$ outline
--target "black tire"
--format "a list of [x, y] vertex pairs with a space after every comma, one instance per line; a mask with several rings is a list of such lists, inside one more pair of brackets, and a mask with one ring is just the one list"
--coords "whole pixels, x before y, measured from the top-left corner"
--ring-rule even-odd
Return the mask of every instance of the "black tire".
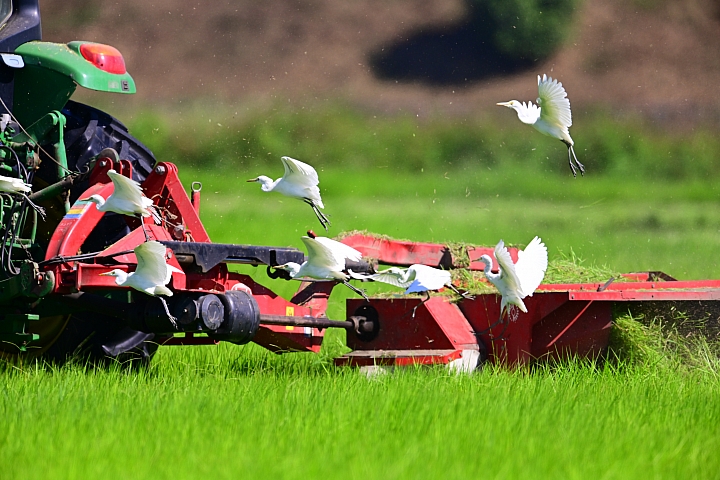
[[[52, 363], [64, 363], [69, 360], [97, 365], [120, 362], [123, 366], [136, 367], [147, 365], [159, 346], [151, 340], [154, 335], [128, 329], [111, 317], [90, 313], [73, 314], [63, 331], [41, 356]], [[77, 102], [69, 101], [62, 112], [67, 120], [64, 138], [69, 170], [81, 172], [86, 171], [90, 161], [105, 148], [114, 148], [122, 159], [129, 160], [133, 167], [133, 180], [143, 182], [155, 166], [156, 160], [151, 151], [129, 133], [125, 125], [110, 115], [94, 108]], [[128, 234], [130, 230], [123, 216], [107, 212], [82, 247], [84, 252], [100, 251]], [[50, 184], [56, 179], [56, 164], [45, 157], [36, 176]], [[90, 185], [86, 180], [75, 185], [70, 193], [70, 203], [76, 201]], [[56, 223], [45, 226], [50, 233], [56, 228]], [[52, 152], [51, 146], [44, 146], [45, 151]]]

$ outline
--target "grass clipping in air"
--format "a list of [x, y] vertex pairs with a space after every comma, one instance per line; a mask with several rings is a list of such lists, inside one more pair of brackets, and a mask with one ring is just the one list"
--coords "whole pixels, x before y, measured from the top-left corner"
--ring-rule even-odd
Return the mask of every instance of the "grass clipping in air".
[[617, 365], [650, 367], [654, 369], [664, 369], [683, 370], [699, 369], [706, 372], [712, 372], [716, 375], [720, 374], [720, 338], [702, 329], [683, 332], [677, 322], [683, 320], [684, 314], [680, 312], [675, 312], [679, 318], [674, 318], [669, 321], [656, 317], [633, 316], [630, 312], [615, 316], [610, 334], [607, 357], [608, 361]]

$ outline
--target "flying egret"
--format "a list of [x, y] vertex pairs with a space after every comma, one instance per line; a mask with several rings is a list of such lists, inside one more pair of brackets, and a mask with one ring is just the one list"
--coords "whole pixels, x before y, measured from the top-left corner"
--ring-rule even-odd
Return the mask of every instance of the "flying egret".
[[499, 271], [496, 275], [491, 272], [492, 260], [489, 255], [482, 255], [479, 260], [485, 264], [484, 273], [487, 278], [498, 290], [502, 296], [500, 319], [505, 312], [507, 305], [517, 305], [522, 312], [527, 313], [527, 309], [522, 299], [533, 294], [541, 282], [547, 269], [548, 261], [547, 249], [540, 238], [536, 236], [523, 251], [518, 251], [518, 261], [514, 265], [509, 253], [502, 240], [496, 245], [494, 253], [499, 266]]
[[561, 140], [568, 148], [569, 164], [574, 177], [577, 173], [576, 165], [582, 176], [585, 171], [584, 166], [578, 161], [573, 148], [574, 142], [571, 137], [568, 130], [572, 123], [570, 103], [565, 90], [561, 83], [543, 74], [542, 79], [538, 74], [538, 91], [537, 106], [530, 101], [526, 103], [515, 100], [497, 103], [497, 105], [514, 109], [522, 122], [531, 125], [540, 132], [548, 136]]
[[[128, 273], [119, 269], [114, 269], [108, 272], [103, 273], [99, 275], [116, 277], [116, 285], [129, 287], [154, 297], [161, 295], [172, 296], [173, 292], [166, 286], [170, 280], [173, 272], [185, 273], [175, 267], [166, 263], [166, 247], [157, 241], [147, 241], [137, 246], [134, 250], [137, 260], [137, 267], [134, 272]], [[176, 319], [170, 313], [166, 302], [162, 297], [158, 297], [161, 301], [170, 320], [176, 327]]]
[[21, 178], [9, 177], [0, 175], [0, 193], [4, 193], [19, 194], [23, 196], [32, 208], [36, 210], [44, 220], [45, 210], [31, 201], [28, 195], [32, 190], [32, 185], [25, 183]]
[[283, 176], [274, 181], [269, 177], [262, 175], [252, 179], [247, 180], [247, 182], [257, 182], [261, 184], [261, 189], [265, 192], [270, 192], [275, 191], [292, 198], [296, 198], [301, 200], [310, 205], [323, 227], [327, 231], [330, 224], [328, 217], [318, 209], [324, 209], [318, 186], [319, 182], [318, 176], [316, 170], [311, 166], [305, 163], [283, 155], [281, 159], [285, 172]]
[[473, 298], [465, 292], [461, 292], [452, 284], [451, 273], [448, 271], [421, 264], [414, 264], [407, 268], [392, 267], [371, 275], [364, 275], [349, 271], [350, 276], [355, 279], [376, 281], [393, 285], [401, 288], [405, 288], [405, 294], [423, 292], [428, 292], [434, 290], [438, 290], [444, 287], [448, 287], [456, 293], [466, 298]]
[[301, 280], [306, 277], [320, 280], [339, 281], [355, 292], [367, 299], [365, 293], [348, 282], [349, 276], [342, 271], [346, 269], [346, 260], [357, 262], [361, 261], [363, 255], [354, 248], [326, 237], [316, 237], [303, 236], [302, 240], [308, 252], [307, 260], [300, 265], [294, 262], [290, 262], [274, 267], [278, 269], [287, 271], [292, 279]]
[[141, 218], [141, 224], [147, 241], [149, 239], [141, 217], [152, 217], [157, 225], [162, 221], [154, 207], [153, 201], [144, 195], [138, 182], [124, 176], [111, 169], [107, 173], [114, 186], [114, 192], [106, 199], [97, 194], [92, 195], [87, 199], [97, 205], [97, 210], [101, 212], [111, 212]]

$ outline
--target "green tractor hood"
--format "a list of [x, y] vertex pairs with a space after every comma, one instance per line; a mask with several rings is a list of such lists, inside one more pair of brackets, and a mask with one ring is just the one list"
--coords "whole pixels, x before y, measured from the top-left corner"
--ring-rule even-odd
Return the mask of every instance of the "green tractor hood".
[[23, 125], [29, 126], [50, 111], [62, 109], [78, 85], [92, 90], [128, 94], [136, 93], [135, 81], [125, 70], [121, 53], [112, 47], [90, 42], [76, 41], [66, 44], [60, 44], [36, 41], [23, 44], [16, 49], [15, 54], [22, 56], [24, 65], [15, 71], [14, 104], [13, 110], [16, 117]]

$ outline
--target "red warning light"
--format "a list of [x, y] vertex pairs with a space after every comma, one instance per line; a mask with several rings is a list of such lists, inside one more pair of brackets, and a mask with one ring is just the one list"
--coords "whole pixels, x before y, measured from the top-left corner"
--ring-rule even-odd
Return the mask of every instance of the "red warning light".
[[116, 74], [122, 74], [126, 73], [126, 68], [124, 60], [121, 53], [115, 48], [109, 45], [99, 44], [85, 43], [80, 45], [80, 52], [83, 57], [98, 68], [109, 73]]

